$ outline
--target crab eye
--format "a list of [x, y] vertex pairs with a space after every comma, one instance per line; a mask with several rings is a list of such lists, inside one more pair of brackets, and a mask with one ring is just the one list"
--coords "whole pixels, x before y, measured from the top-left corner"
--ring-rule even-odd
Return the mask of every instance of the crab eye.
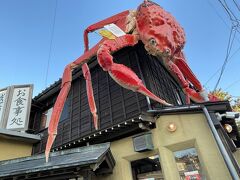
[[156, 40], [154, 38], [150, 38], [152, 39], [149, 39], [149, 43], [154, 46], [158, 45], [157, 44]]
[[170, 49], [167, 48], [165, 51], [166, 54], [170, 54], [171, 50], [170, 52]]

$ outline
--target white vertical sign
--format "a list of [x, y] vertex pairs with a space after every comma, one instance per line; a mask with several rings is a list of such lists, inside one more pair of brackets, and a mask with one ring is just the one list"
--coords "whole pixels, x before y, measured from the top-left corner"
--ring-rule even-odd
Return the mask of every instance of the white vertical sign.
[[32, 94], [32, 86], [15, 86], [13, 90], [12, 98], [11, 100], [9, 112], [9, 116], [8, 116], [6, 129], [13, 129], [20, 130], [27, 129], [27, 127], [29, 119], [30, 110]]
[[3, 128], [3, 124], [5, 112], [6, 107], [7, 103], [8, 89], [3, 89], [1, 90], [0, 91], [0, 128]]

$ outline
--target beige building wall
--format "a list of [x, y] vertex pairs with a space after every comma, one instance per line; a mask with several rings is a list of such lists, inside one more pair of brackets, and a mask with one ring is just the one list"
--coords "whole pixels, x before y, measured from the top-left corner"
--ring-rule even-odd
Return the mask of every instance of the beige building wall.
[[[196, 148], [203, 172], [206, 178], [212, 180], [224, 180], [231, 179], [230, 175], [222, 157], [218, 149], [217, 145], [209, 128], [206, 120], [203, 114], [198, 113], [196, 114], [166, 115], [161, 116], [156, 122], [156, 128], [152, 130], [152, 137], [155, 150], [147, 152], [142, 153], [134, 152], [132, 137], [125, 138], [111, 143], [111, 150], [116, 162], [113, 172], [113, 174], [100, 177], [97, 177], [98, 180], [132, 180], [131, 161], [151, 156], [157, 154], [160, 156], [160, 161], [164, 177], [164, 179], [171, 180], [181, 179], [180, 178], [174, 156], [173, 152], [176, 151], [194, 147]], [[168, 132], [167, 127], [170, 122], [177, 124], [177, 130], [174, 132]]]
[[29, 156], [31, 156], [32, 148], [32, 144], [23, 142], [10, 139], [0, 137], [0, 161], [5, 160], [17, 158]]
[[240, 164], [240, 149], [237, 149], [237, 151], [233, 153], [234, 156], [238, 164]]

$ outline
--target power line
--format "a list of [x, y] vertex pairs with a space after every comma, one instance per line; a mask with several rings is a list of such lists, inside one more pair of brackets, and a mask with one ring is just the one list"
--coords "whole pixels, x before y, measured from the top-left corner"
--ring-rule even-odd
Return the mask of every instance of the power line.
[[[207, 0], [207, 1], [210, 6], [214, 11], [215, 13], [219, 18], [225, 25], [225, 26], [231, 30], [233, 25], [233, 23], [230, 28], [229, 26], [226, 22], [218, 12], [215, 7], [210, 0]], [[204, 86], [206, 87], [206, 86], [218, 73], [222, 68], [221, 66], [216, 72], [214, 72], [212, 76], [205, 82]], [[240, 47], [229, 57], [231, 58], [228, 58], [228, 62], [240, 49]], [[240, 39], [239, 41], [238, 37], [236, 37], [237, 41], [240, 42]], [[220, 3], [223, 5], [223, 4], [221, 1]]]
[[238, 24], [239, 19], [237, 17], [229, 7], [225, 0], [222, 1], [224, 1], [224, 5], [223, 2], [220, 0], [218, 0], [221, 4], [229, 16], [231, 20], [237, 22]]
[[224, 91], [225, 91], [231, 87], [235, 85], [236, 85], [236, 83], [240, 82], [240, 79], [239, 79], [235, 81], [225, 88]]
[[[236, 32], [238, 32], [240, 33], [238, 29], [239, 25], [239, 19], [237, 17], [229, 7], [225, 0], [223, 0], [223, 3], [222, 0], [218, 0], [218, 1], [222, 6], [227, 13], [231, 21], [232, 25], [229, 38], [227, 47], [227, 51], [225, 59], [221, 69], [220, 75], [218, 79], [214, 88], [214, 92], [216, 90], [218, 85], [219, 85], [221, 79], [224, 71], [226, 67], [228, 61], [229, 55], [231, 51], [233, 43], [235, 38]], [[234, 32], [233, 38], [232, 36], [233, 30]]]
[[[204, 84], [205, 88], [206, 86], [218, 73], [219, 71], [220, 73], [221, 67], [219, 67], [213, 74]], [[229, 60], [233, 58], [233, 56], [235, 56], [238, 52], [239, 50], [240, 52], [240, 46], [239, 48], [235, 50], [233, 54], [228, 58], [228, 63], [229, 61]]]
[[240, 96], [231, 96], [234, 98], [240, 98]]
[[239, 29], [238, 31], [239, 25], [240, 20], [237, 18], [237, 17], [229, 7], [225, 0], [223, 0], [224, 2], [223, 4], [222, 0], [218, 0], [218, 1], [224, 9], [225, 11], [228, 15], [231, 21], [232, 25], [233, 26], [235, 27], [237, 32], [240, 33]]
[[204, 85], [205, 88], [206, 86], [218, 73], [221, 69], [222, 68], [219, 68], [206, 82]]
[[209, 4], [213, 9], [216, 14], [228, 28], [230, 28], [223, 18], [221, 16], [213, 5], [210, 1], [211, 0], [207, 0], [207, 1]]
[[[229, 60], [240, 48], [236, 51], [235, 51], [233, 55], [229, 58], [229, 56], [231, 52], [232, 46], [235, 39], [236, 32], [240, 33], [238, 29], [239, 27], [239, 20], [237, 17], [229, 7], [225, 0], [218, 0], [218, 1], [227, 13], [230, 19], [231, 23], [231, 27], [230, 34], [227, 47], [227, 51], [225, 59], [223, 64], [207, 81], [204, 86], [206, 86], [206, 85], [211, 79], [217, 75], [217, 73], [221, 70], [219, 77], [214, 88], [215, 91], [216, 89], [219, 84], [222, 77], [224, 71]], [[215, 8], [209, 0], [207, 0], [207, 1], [214, 10], [217, 15], [224, 23], [227, 27], [229, 27], [228, 26], [221, 16], [218, 13]], [[232, 36], [233, 31], [234, 31], [234, 35]], [[238, 38], [237, 39], [239, 42]]]
[[47, 82], [49, 70], [49, 66], [51, 57], [52, 51], [53, 38], [55, 29], [56, 15], [57, 10], [58, 0], [56, 0], [55, 3], [54, 14], [53, 19], [53, 23], [51, 31], [50, 42], [48, 57], [47, 62], [46, 76], [45, 79], [45, 87], [47, 86]]
[[[225, 59], [221, 69], [220, 75], [214, 88], [214, 92], [216, 90], [218, 85], [219, 85], [221, 79], [224, 71], [226, 67], [228, 61], [229, 55], [231, 51], [233, 43], [235, 38], [236, 32], [235, 28], [232, 26], [230, 33], [230, 34], [228, 42], [227, 51]], [[233, 30], [234, 32], [233, 38], [232, 36]]]
[[236, 1], [234, 0], [233, 1], [234, 3], [239, 11], [240, 11], [240, 7]]
[[[219, 13], [215, 7], [210, 0], [207, 0], [208, 3], [214, 11], [217, 16], [218, 16], [228, 29], [231, 29], [231, 25], [230, 27]], [[239, 43], [240, 43], [240, 40], [237, 36], [236, 38]], [[239, 34], [240, 34], [240, 33], [238, 30]]]

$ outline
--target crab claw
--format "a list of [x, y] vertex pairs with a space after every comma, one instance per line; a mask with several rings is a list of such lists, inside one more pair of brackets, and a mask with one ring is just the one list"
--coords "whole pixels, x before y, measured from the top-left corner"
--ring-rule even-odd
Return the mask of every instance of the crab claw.
[[118, 84], [127, 89], [129, 89], [135, 92], [138, 92], [158, 102], [167, 106], [173, 106], [155, 95], [146, 88], [142, 82], [134, 72], [129, 68], [124, 65], [115, 63], [113, 63], [110, 70], [108, 71], [110, 75]]
[[49, 158], [49, 156], [51, 148], [56, 136], [56, 134], [51, 134], [53, 133], [49, 134], [47, 143], [45, 151], [45, 161], [48, 162]]
[[209, 101], [213, 102], [217, 101], [221, 101], [221, 99], [220, 99], [215, 95], [213, 93], [209, 93], [208, 95]]
[[127, 89], [131, 90], [135, 92], [138, 92], [158, 102], [167, 106], [173, 106], [155, 95], [146, 88], [142, 82], [135, 73], [129, 68], [122, 64], [118, 64], [114, 62], [111, 53], [120, 49], [121, 48], [128, 46], [134, 46], [138, 41], [138, 36], [134, 35], [127, 34], [127, 35], [122, 36], [115, 39], [114, 41], [108, 40], [103, 43], [98, 51], [97, 56], [99, 64], [103, 69], [103, 70], [108, 72], [111, 77], [121, 86]]

